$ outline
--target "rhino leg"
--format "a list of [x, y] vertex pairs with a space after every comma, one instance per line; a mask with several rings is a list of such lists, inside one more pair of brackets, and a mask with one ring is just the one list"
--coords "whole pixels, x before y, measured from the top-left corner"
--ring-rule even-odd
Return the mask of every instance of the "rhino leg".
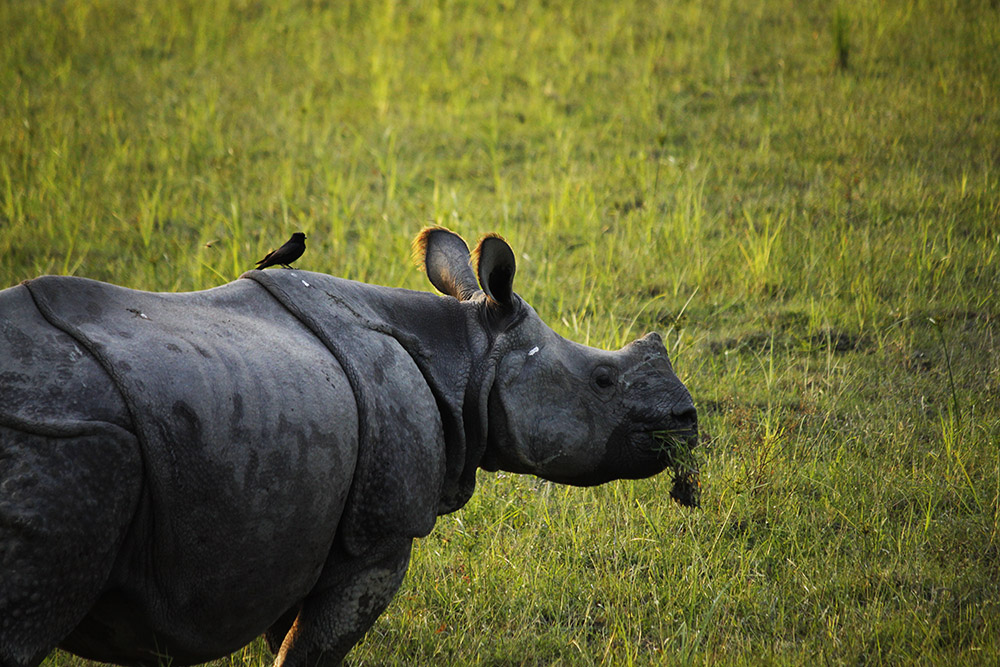
[[304, 601], [301, 609], [284, 639], [273, 667], [332, 667], [339, 664], [350, 650], [363, 636], [388, 605], [402, 582], [409, 562], [412, 539], [397, 542], [374, 557], [369, 555], [341, 560], [329, 565], [317, 589]]
[[29, 667], [38, 664], [83, 619], [105, 586], [136, 505], [142, 476], [137, 444], [132, 434], [114, 425], [91, 422], [64, 430], [58, 435], [40, 435], [0, 425], [0, 665], [7, 667]]

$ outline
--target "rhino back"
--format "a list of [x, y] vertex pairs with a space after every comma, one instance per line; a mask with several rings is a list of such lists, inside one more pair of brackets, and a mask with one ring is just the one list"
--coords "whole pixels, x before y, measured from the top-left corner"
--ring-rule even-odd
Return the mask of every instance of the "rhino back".
[[120, 388], [141, 445], [145, 473], [144, 502], [113, 583], [131, 606], [112, 606], [103, 610], [156, 630], [158, 642], [179, 654], [215, 656], [245, 644], [312, 588], [327, 558], [355, 471], [359, 425], [354, 398], [343, 369], [323, 344], [259, 286], [245, 280], [203, 292], [183, 294], [145, 293], [81, 279], [41, 278], [26, 284], [46, 318], [64, 330], [95, 356]]

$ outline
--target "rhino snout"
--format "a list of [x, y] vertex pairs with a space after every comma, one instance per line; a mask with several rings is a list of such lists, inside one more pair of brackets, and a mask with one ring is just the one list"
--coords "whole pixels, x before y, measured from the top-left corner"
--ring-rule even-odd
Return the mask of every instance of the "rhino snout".
[[672, 416], [679, 426], [684, 427], [688, 427], [695, 430], [697, 426], [697, 411], [693, 404], [689, 402], [675, 404], [670, 411]]
[[683, 419], [696, 420], [697, 412], [693, 404], [689, 402], [675, 404], [671, 409], [671, 413], [674, 418], [679, 419]]

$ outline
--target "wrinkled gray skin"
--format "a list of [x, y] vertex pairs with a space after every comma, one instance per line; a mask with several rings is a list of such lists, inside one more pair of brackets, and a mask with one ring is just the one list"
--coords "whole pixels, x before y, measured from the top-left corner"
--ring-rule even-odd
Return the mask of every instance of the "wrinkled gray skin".
[[593, 349], [559, 338], [513, 290], [514, 255], [499, 237], [484, 238], [477, 250], [477, 282], [464, 241], [444, 229], [428, 229], [415, 242], [431, 280], [448, 297], [363, 284], [305, 271], [251, 271], [236, 282], [203, 292], [180, 294], [145, 293], [78, 278], [43, 277], [0, 292], [0, 663], [5, 667], [36, 665], [57, 646], [91, 659], [122, 664], [194, 664], [224, 656], [264, 633], [280, 667], [338, 663], [383, 611], [403, 579], [413, 538], [428, 534], [438, 515], [460, 508], [472, 494], [477, 467], [533, 474], [562, 483], [581, 485], [653, 475], [672, 463], [675, 450], [693, 445], [697, 419], [689, 394], [673, 372], [660, 338], [652, 333], [616, 352]]

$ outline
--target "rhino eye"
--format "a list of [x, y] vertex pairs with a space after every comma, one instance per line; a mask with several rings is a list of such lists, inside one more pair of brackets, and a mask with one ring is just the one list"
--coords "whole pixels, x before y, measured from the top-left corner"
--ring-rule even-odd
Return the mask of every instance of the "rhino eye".
[[616, 381], [616, 373], [613, 368], [606, 366], [599, 366], [594, 371], [592, 375], [592, 381], [595, 387], [602, 390], [606, 390], [614, 386]]

